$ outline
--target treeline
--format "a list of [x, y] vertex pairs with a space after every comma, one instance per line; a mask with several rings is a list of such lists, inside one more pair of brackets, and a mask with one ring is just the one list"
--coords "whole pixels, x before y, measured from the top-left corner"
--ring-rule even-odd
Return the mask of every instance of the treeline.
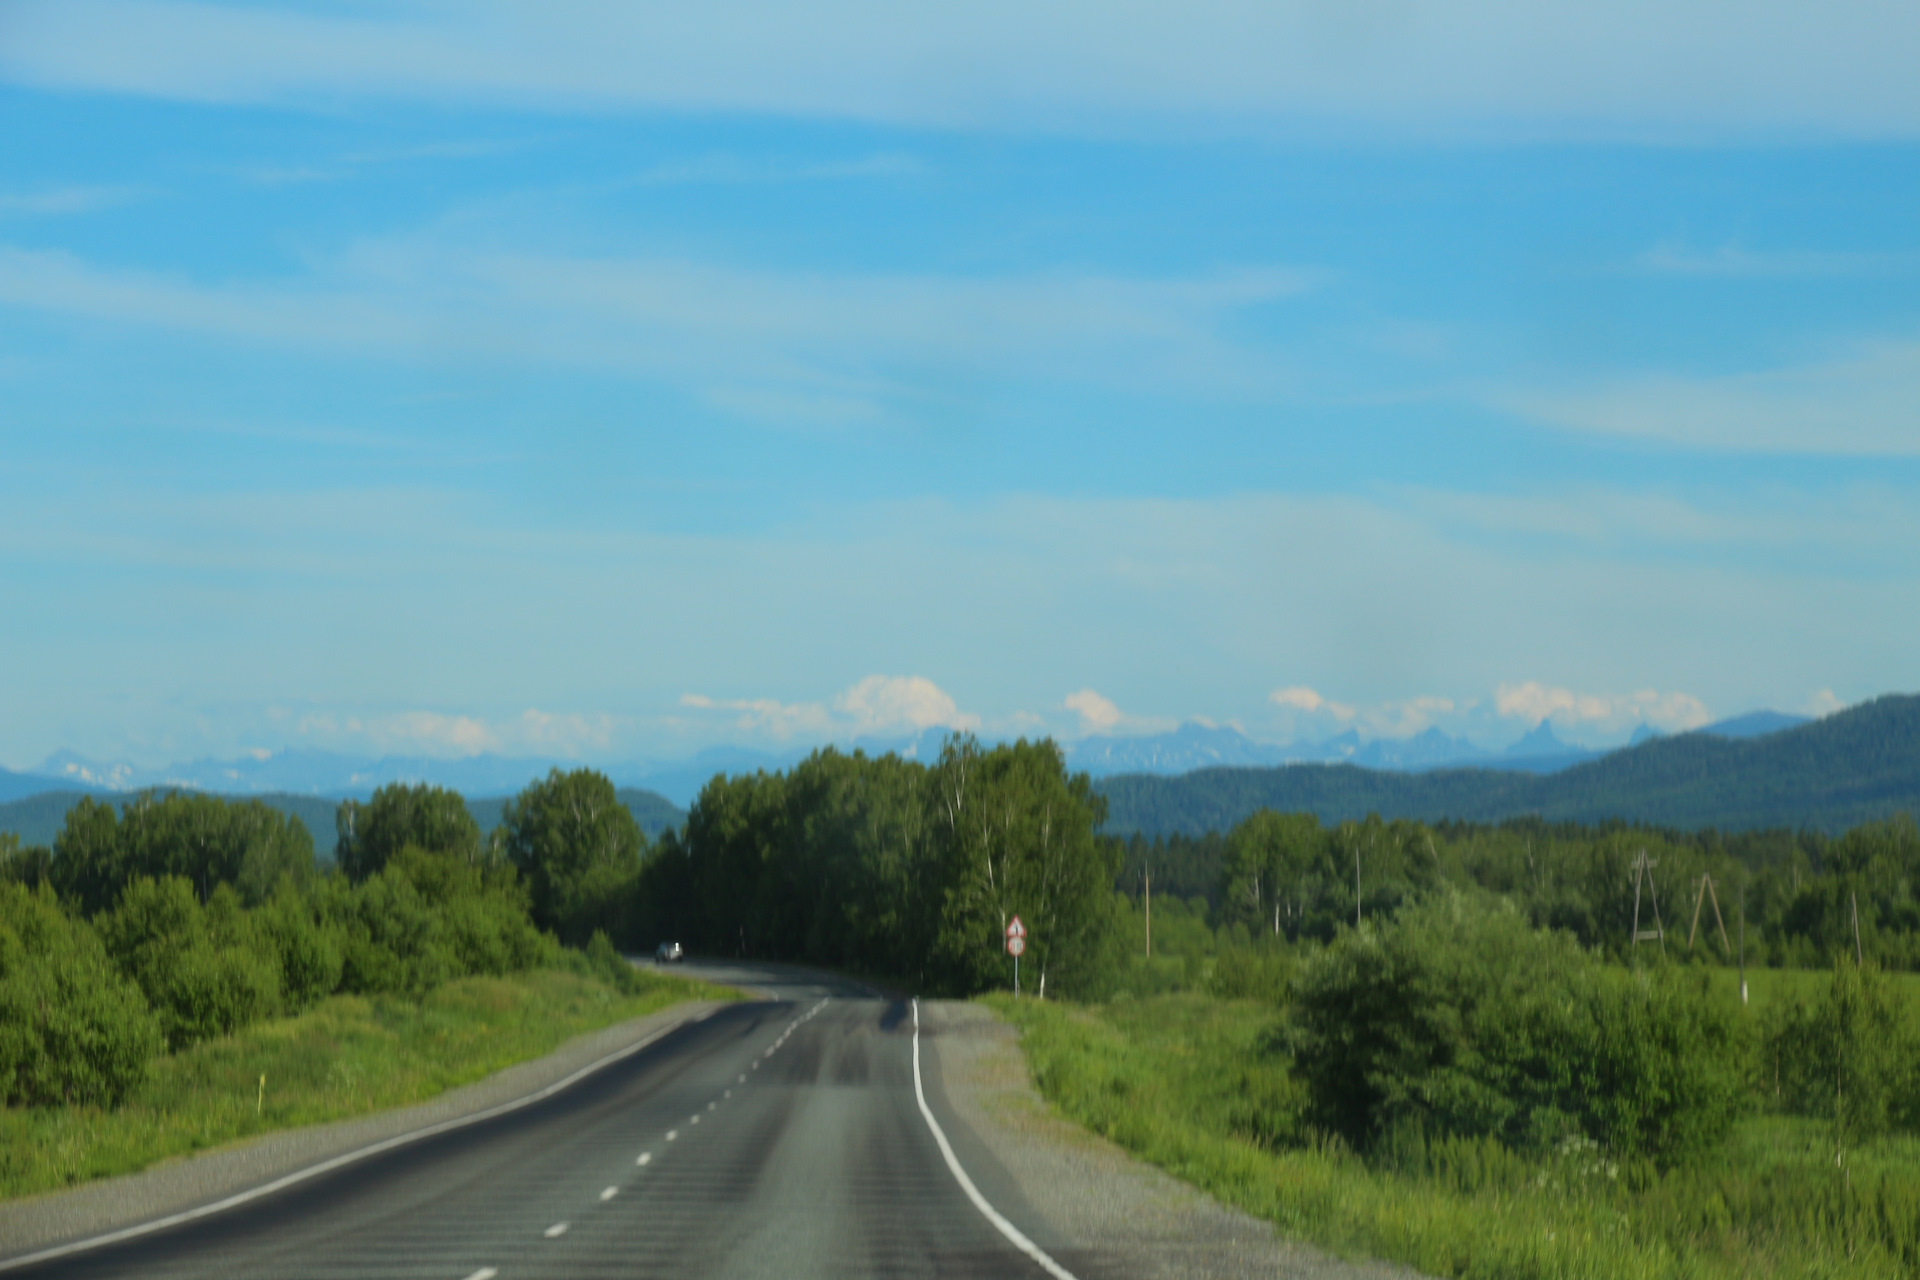
[[[1920, 828], [1906, 815], [1861, 826], [1834, 838], [1817, 832], [1682, 833], [1612, 824], [1593, 827], [1525, 820], [1495, 825], [1369, 820], [1324, 827], [1311, 815], [1260, 811], [1215, 841], [1133, 841], [1127, 859], [1145, 865], [1163, 856], [1189, 879], [1204, 873], [1196, 855], [1219, 858], [1210, 902], [1212, 923], [1232, 940], [1248, 942], [1267, 936], [1330, 941], [1342, 926], [1388, 913], [1443, 888], [1484, 890], [1512, 901], [1533, 926], [1563, 931], [1587, 948], [1618, 961], [1635, 949], [1636, 891], [1639, 929], [1663, 928], [1665, 938], [1640, 942], [1637, 949], [1725, 964], [1736, 963], [1742, 951], [1751, 966], [1825, 967], [1840, 948], [1890, 969], [1920, 971]], [[1643, 878], [1633, 870], [1643, 852], [1649, 867]]]
[[554, 965], [595, 972], [624, 988], [636, 980], [600, 926], [604, 918], [624, 928], [644, 846], [639, 828], [604, 776], [556, 771], [508, 803], [501, 827], [486, 841], [458, 794], [430, 787], [391, 786], [338, 808], [335, 868], [320, 870], [306, 825], [263, 804], [179, 792], [138, 795], [121, 810], [89, 798], [73, 808], [51, 850], [0, 838], [0, 1100], [9, 1105], [116, 1104], [141, 1082], [153, 1057], [340, 994], [421, 994], [453, 978]]
[[1002, 931], [1016, 914], [1030, 930], [1023, 969], [1028, 987], [1066, 994], [1099, 994], [1112, 967], [1119, 846], [1095, 837], [1105, 811], [1086, 774], [1069, 775], [1053, 742], [1022, 742], [985, 749], [971, 736], [955, 736], [932, 764], [823, 749], [786, 772], [714, 778], [694, 801], [683, 834], [664, 837], [635, 884], [632, 938], [676, 937], [697, 951], [809, 962], [898, 977], [924, 990], [966, 993], [1007, 984], [1011, 971]]

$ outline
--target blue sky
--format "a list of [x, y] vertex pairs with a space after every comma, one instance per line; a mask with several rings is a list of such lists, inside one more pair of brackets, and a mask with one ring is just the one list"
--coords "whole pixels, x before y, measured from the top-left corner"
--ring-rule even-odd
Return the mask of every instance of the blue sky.
[[1198, 717], [1272, 740], [1441, 728], [1499, 746], [1541, 720], [1590, 745], [1764, 707], [1813, 712], [1912, 687], [1920, 588], [1920, 17], [1910, 4], [1245, 3], [970, 5], [919, 14], [882, 4], [181, 3], [13, 0], [0, 10], [0, 764], [25, 768], [59, 747], [146, 764], [267, 749], [668, 759], [721, 741], [764, 747], [951, 725], [995, 733], [1143, 733]]

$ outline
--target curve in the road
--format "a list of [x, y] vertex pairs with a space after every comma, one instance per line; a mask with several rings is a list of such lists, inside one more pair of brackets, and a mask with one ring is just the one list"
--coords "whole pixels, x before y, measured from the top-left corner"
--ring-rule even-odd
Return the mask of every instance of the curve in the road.
[[449, 1280], [572, 1280], [651, 1274], [681, 1280], [864, 1275], [1074, 1278], [988, 1201], [965, 1171], [935, 1114], [922, 1078], [919, 1009], [894, 1002], [837, 998], [845, 989], [787, 981], [778, 1002], [737, 1005], [613, 1056], [555, 1086], [488, 1113], [351, 1154], [190, 1213], [1, 1264], [0, 1268], [66, 1278], [138, 1275], [146, 1280], [213, 1274], [315, 1280], [381, 1275], [444, 1276]]

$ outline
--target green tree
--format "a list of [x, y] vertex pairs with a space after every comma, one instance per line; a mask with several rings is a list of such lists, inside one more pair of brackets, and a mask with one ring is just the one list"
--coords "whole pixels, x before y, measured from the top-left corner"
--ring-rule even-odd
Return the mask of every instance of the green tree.
[[481, 861], [482, 843], [478, 825], [458, 792], [425, 784], [409, 785], [394, 783], [377, 789], [367, 803], [345, 800], [336, 811], [337, 842], [335, 855], [338, 866], [353, 881], [358, 882], [380, 871], [392, 857], [408, 846], [448, 854], [471, 863]]
[[0, 1103], [11, 1105], [116, 1105], [145, 1079], [150, 1061], [163, 1047], [161, 1032], [140, 990], [111, 963], [92, 927], [63, 913], [49, 886], [32, 892], [21, 884], [0, 882]]
[[1297, 934], [1304, 920], [1312, 878], [1323, 871], [1328, 839], [1313, 814], [1284, 814], [1262, 808], [1235, 826], [1226, 839], [1219, 893], [1221, 923], [1242, 923], [1253, 936], [1285, 932], [1289, 937]]
[[928, 780], [943, 892], [936, 953], [939, 974], [950, 987], [969, 992], [1007, 984], [1011, 966], [1004, 949], [1004, 929], [1017, 914], [1030, 931], [1023, 971], [1038, 990], [1049, 979], [1059, 994], [1096, 992], [1110, 977], [1115, 955], [1113, 883], [1122, 857], [1118, 846], [1093, 835], [1105, 816], [1104, 800], [1093, 791], [1087, 774], [1068, 775], [1060, 749], [1050, 740], [1019, 742], [984, 751], [970, 735], [948, 740]]
[[502, 824], [505, 855], [526, 879], [535, 923], [555, 931], [569, 945], [584, 945], [609, 916], [622, 919], [632, 914], [627, 906], [639, 871], [645, 840], [630, 811], [617, 799], [614, 787], [604, 775], [587, 768], [564, 773], [556, 768], [543, 780], [531, 784], [505, 807]]
[[84, 798], [69, 811], [55, 845], [52, 871], [56, 888], [90, 914], [110, 908], [133, 878], [177, 876], [187, 881], [200, 901], [206, 902], [219, 884], [231, 884], [249, 906], [265, 901], [283, 877], [301, 878], [313, 872], [312, 838], [298, 817], [285, 815], [257, 800], [231, 800], [190, 792], [149, 790], [132, 797], [117, 817], [111, 804]]

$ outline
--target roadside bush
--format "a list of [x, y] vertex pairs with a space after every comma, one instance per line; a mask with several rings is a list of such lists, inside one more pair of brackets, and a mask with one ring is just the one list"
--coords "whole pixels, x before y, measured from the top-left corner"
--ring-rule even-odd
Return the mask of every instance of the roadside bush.
[[48, 888], [33, 892], [18, 884], [0, 883], [0, 1101], [8, 1105], [116, 1105], [146, 1078], [149, 1061], [163, 1047], [160, 1030], [139, 989], [116, 970], [91, 927], [65, 916]]
[[1710, 1000], [1703, 976], [1690, 983], [1667, 974], [1647, 979], [1605, 970], [1567, 936], [1534, 930], [1511, 907], [1478, 905], [1455, 894], [1407, 910], [1395, 921], [1346, 934], [1301, 967], [1289, 1020], [1275, 1047], [1288, 1051], [1310, 1097], [1308, 1120], [1364, 1150], [1421, 1144], [1432, 1138], [1491, 1136], [1515, 1148], [1547, 1151], [1576, 1133], [1604, 1144], [1615, 1154], [1667, 1165], [1724, 1137], [1738, 1113], [1747, 1058], [1731, 1015]]
[[302, 1011], [340, 988], [344, 965], [342, 932], [318, 910], [316, 900], [321, 894], [285, 885], [259, 913], [255, 922], [261, 936], [278, 958], [285, 1006], [289, 1012]]
[[1794, 997], [1772, 1006], [1762, 1024], [1760, 1066], [1763, 1090], [1773, 1096], [1779, 1109], [1834, 1121], [1837, 1146], [1856, 1146], [1894, 1129], [1920, 1130], [1920, 1027], [1888, 975], [1875, 964], [1857, 965], [1851, 953], [1837, 953], [1828, 990], [1815, 1000]]
[[443, 914], [421, 895], [402, 869], [389, 866], [358, 885], [343, 899], [345, 944], [341, 990], [360, 994], [420, 993], [456, 975], [457, 964], [445, 943]]
[[1215, 960], [1207, 993], [1226, 999], [1255, 999], [1277, 1004], [1286, 1003], [1294, 969], [1293, 956], [1280, 947], [1269, 945], [1261, 948], [1231, 947], [1222, 949]]
[[609, 983], [624, 994], [635, 994], [644, 987], [645, 983], [638, 971], [614, 946], [605, 931], [595, 931], [585, 950], [584, 956], [588, 969], [593, 975]]
[[204, 909], [196, 900], [192, 885], [182, 877], [139, 877], [127, 885], [116, 908], [100, 918], [100, 930], [108, 952], [123, 971], [137, 983], [158, 1015], [169, 1046], [174, 1049], [232, 1032], [278, 1010], [280, 1003], [280, 969], [277, 957], [262, 940], [232, 887], [222, 884]]

